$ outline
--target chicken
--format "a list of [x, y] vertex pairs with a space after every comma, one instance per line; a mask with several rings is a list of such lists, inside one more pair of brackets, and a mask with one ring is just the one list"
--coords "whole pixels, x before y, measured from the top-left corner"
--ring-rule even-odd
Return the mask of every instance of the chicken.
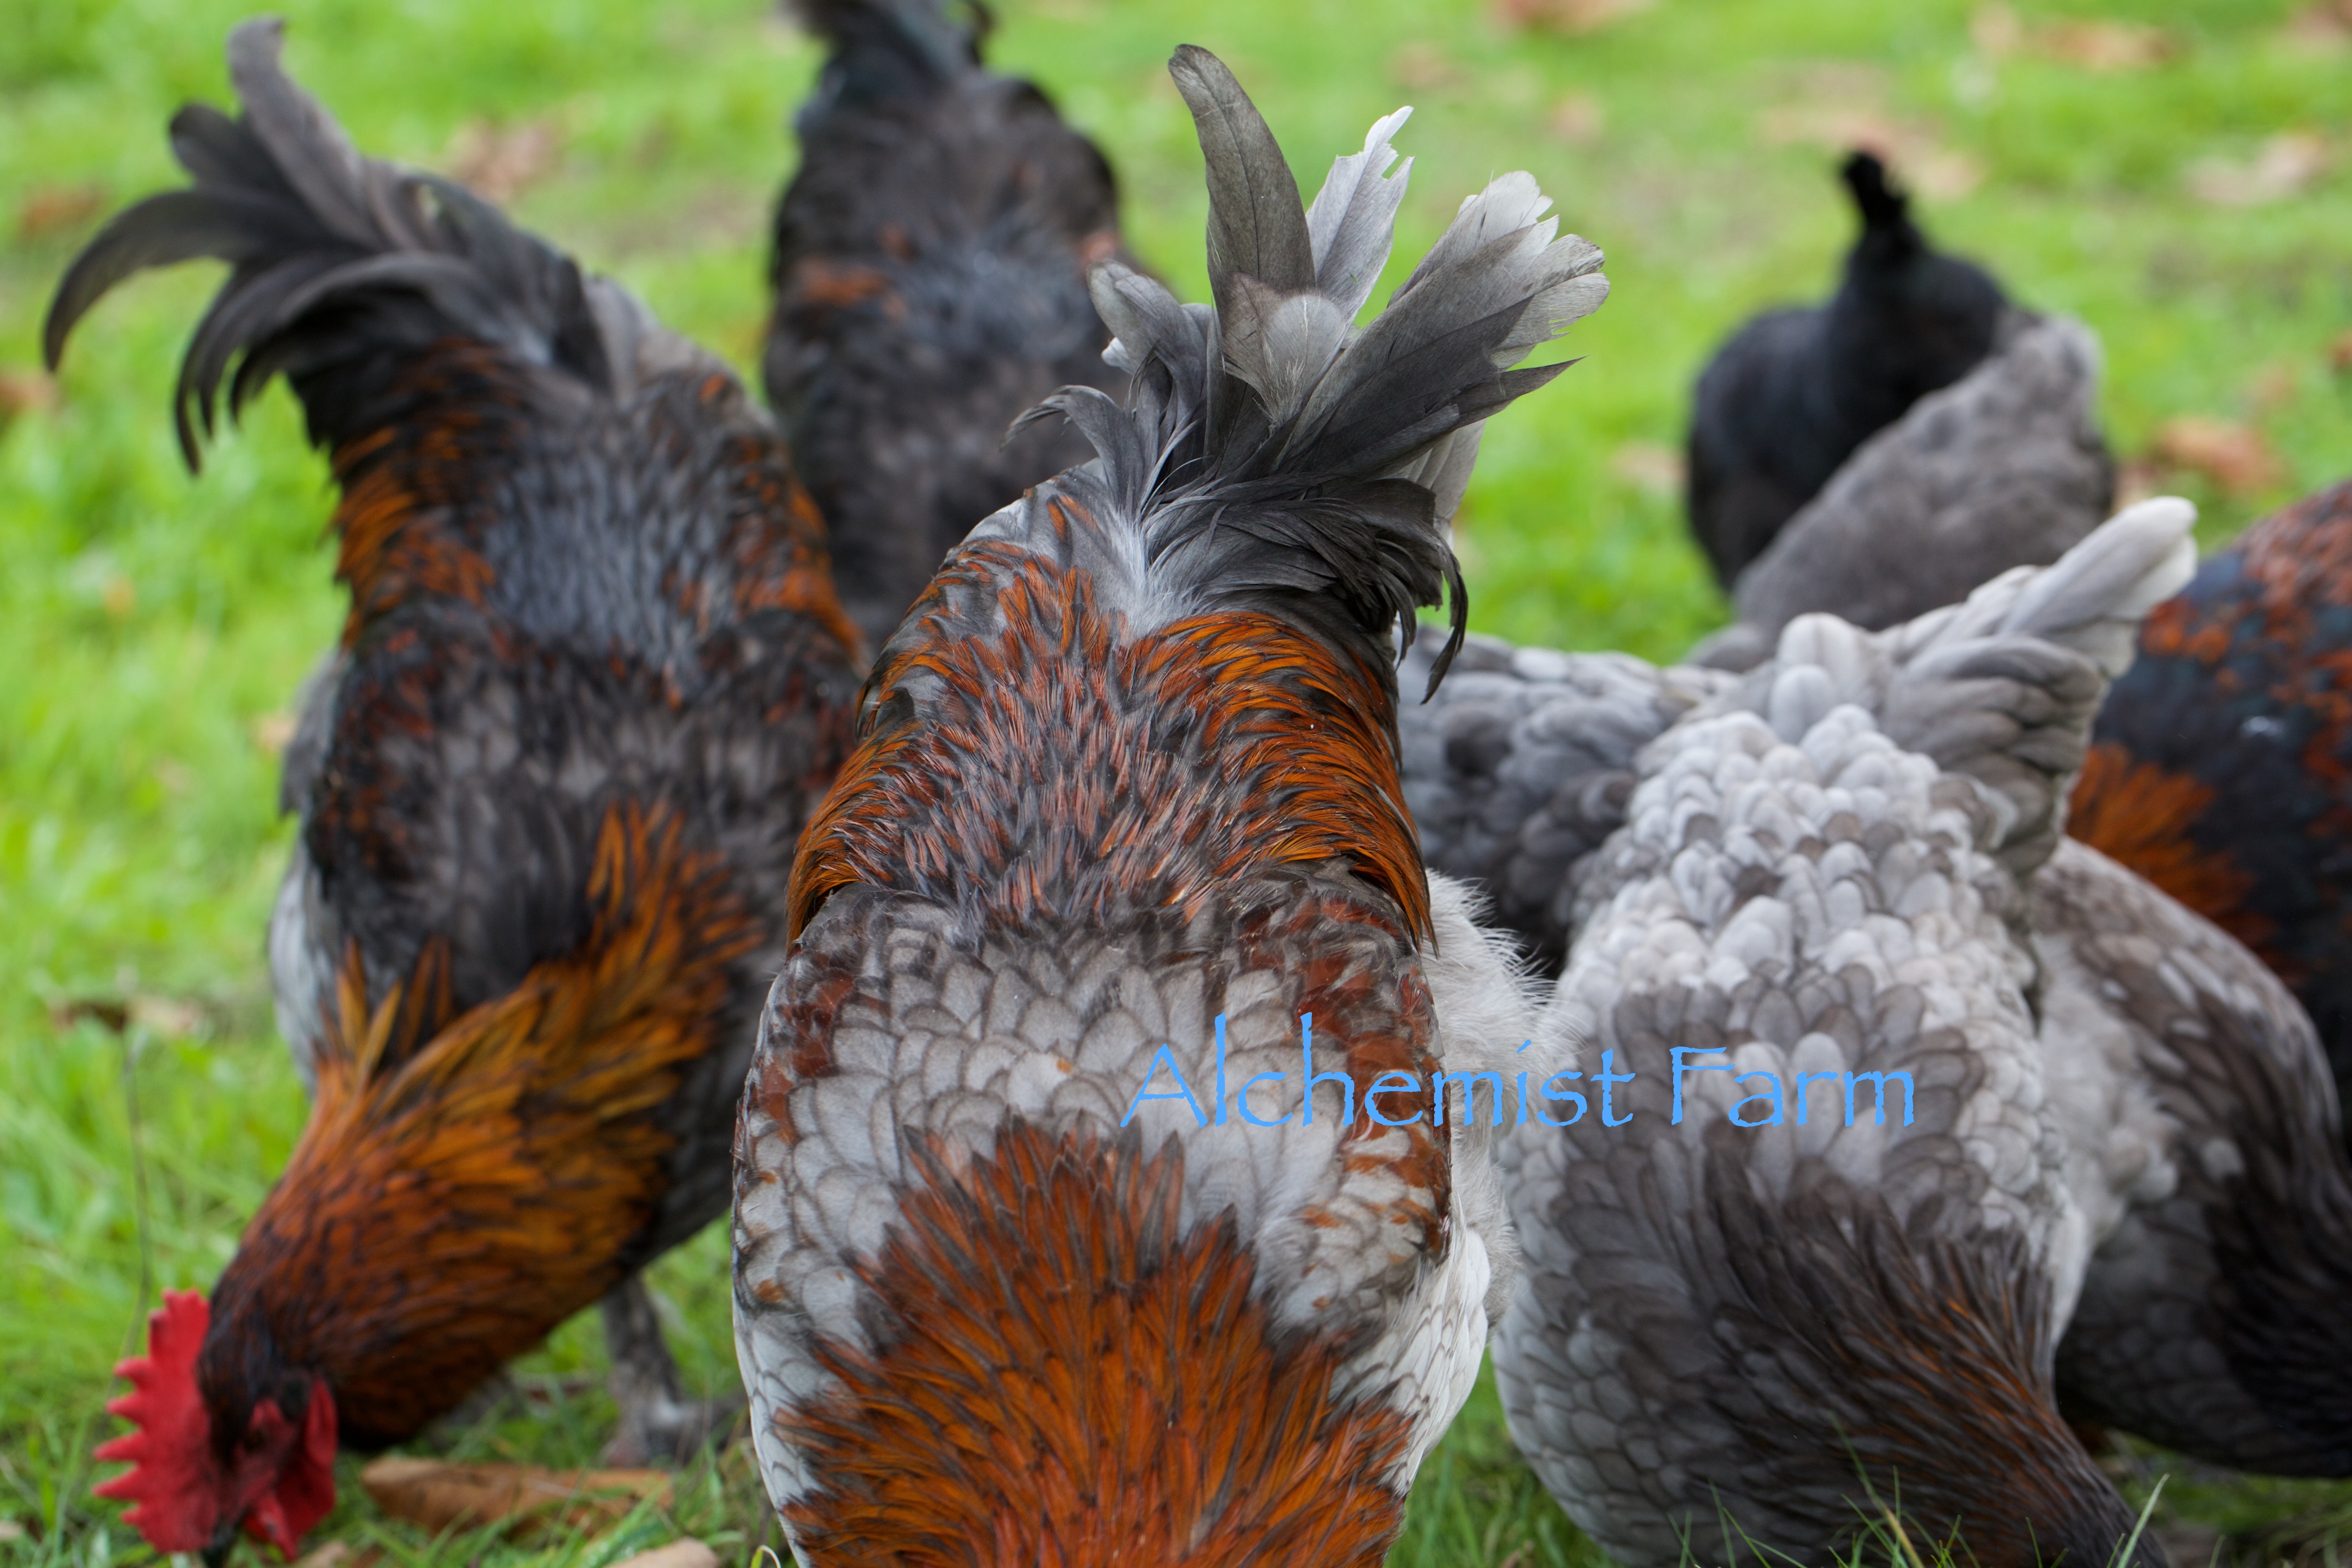
[[2342, 1095], [2352, 1083], [2352, 730], [2342, 674], [2352, 648], [2352, 482], [2309, 498], [2261, 522], [2206, 562], [2180, 597], [2157, 610], [2141, 632], [2138, 661], [2116, 685], [2099, 718], [2089, 760], [2073, 799], [2070, 831], [2243, 942], [2293, 989], [2316, 1026]]
[[735, 1250], [738, 1342], [764, 1479], [803, 1561], [1376, 1564], [1399, 1529], [1412, 1473], [1467, 1394], [1513, 1268], [1487, 1126], [1412, 1105], [1436, 1072], [1493, 1099], [1533, 1017], [1520, 977], [1457, 886], [1425, 873], [1395, 777], [1395, 624], [1460, 580], [1444, 536], [1486, 418], [1559, 370], [1509, 368], [1603, 298], [1600, 252], [1541, 217], [1549, 200], [1520, 173], [1474, 195], [1374, 322], [1349, 326], [1386, 258], [1405, 174], [1387, 175], [1401, 110], [1338, 162], [1306, 215], [1279, 146], [1223, 66], [1189, 47], [1171, 62], [1207, 162], [1213, 311], [1108, 261], [1092, 275], [1117, 363], [1135, 374], [1132, 409], [1083, 386], [1053, 399], [1100, 453], [979, 525], [880, 656], [861, 710], [860, 746], [803, 843], [793, 879], [793, 947], [765, 1016], [739, 1130]]
[[1864, 221], [1838, 291], [1825, 306], [1779, 310], [1751, 321], [1719, 350], [1697, 381], [1688, 449], [1688, 511], [1694, 533], [1727, 592], [1780, 530], [1871, 435], [1896, 420], [1921, 396], [1957, 382], [1990, 353], [2007, 306], [2000, 286], [1979, 267], [1933, 250], [1908, 214], [1906, 197], [1889, 187], [1878, 159], [1857, 151], [1841, 171]]
[[979, 65], [979, 27], [957, 23], [944, 0], [794, 0], [794, 9], [832, 51], [815, 94], [797, 119], [803, 161], [778, 208], [771, 278], [777, 303], [764, 357], [764, 380], [803, 479], [833, 530], [836, 573], [845, 605], [874, 647], [887, 638], [950, 549], [979, 521], [1089, 452], [1074, 430], [1036, 426], [1006, 445], [1011, 422], [1058, 386], [1077, 382], [1117, 393], [1126, 381], [1099, 357], [1108, 337], [1087, 294], [1087, 264], [1119, 252], [1116, 187], [1107, 162], [1033, 84], [992, 74]]
[[121, 213], [70, 267], [47, 322], [49, 362], [97, 299], [139, 269], [205, 256], [235, 263], [188, 349], [174, 404], [192, 465], [226, 378], [231, 411], [283, 372], [342, 492], [332, 521], [352, 605], [339, 647], [311, 687], [283, 785], [300, 830], [269, 935], [279, 1018], [317, 1092], [308, 1129], [211, 1293], [170, 1296], [118, 1406], [139, 1428], [102, 1451], [136, 1468], [105, 1485], [158, 1551], [225, 1554], [240, 1527], [289, 1555], [333, 1497], [332, 1454], [405, 1440], [573, 1313], [610, 1294], [624, 1447], [655, 1452], [701, 1438], [704, 1413], [685, 1405], [633, 1273], [726, 1208], [733, 1116], [766, 988], [782, 955], [780, 919], [796, 838], [849, 750], [858, 643], [832, 591], [821, 527], [771, 426], [723, 365], [452, 183], [359, 157], [331, 117], [281, 72], [277, 21], [243, 25], [227, 46], [240, 116], [196, 104], [174, 117], [171, 139], [194, 182]]
[[2050, 564], [2109, 515], [2115, 469], [2095, 423], [2098, 348], [2088, 330], [2067, 320], [2011, 314], [1997, 350], [1959, 382], [1919, 399], [1901, 419], [1867, 440], [1739, 577], [1732, 599], [1740, 620], [1692, 652], [1691, 661], [1743, 670], [1769, 657], [1782, 627], [1801, 613], [1825, 612], [1868, 629], [1887, 627], [1956, 601], [2011, 566]]
[[1580, 1066], [1593, 1104], [1543, 1085], [1563, 1113], [1512, 1133], [1503, 1163], [1528, 1273], [1497, 1339], [1496, 1369], [1514, 1439], [1571, 1516], [1627, 1568], [1771, 1553], [1826, 1564], [1885, 1507], [1986, 1563], [2112, 1562], [2135, 1520], [2055, 1409], [2052, 1359], [2090, 1251], [2086, 1217], [2072, 1193], [2027, 996], [2024, 882], [2057, 843], [2057, 817], [2106, 677], [2129, 658], [2131, 623], [2189, 576], [2190, 508], [2163, 500], [2124, 513], [2049, 569], [2009, 573], [1958, 605], [1884, 634], [1811, 616], [1790, 624], [1771, 663], [1677, 723], [1640, 755], [1626, 822], [1583, 874], [1569, 966], [1535, 1039], [1544, 1069]]
[[2283, 1475], [2352, 1477], [2352, 1343], [2340, 1306], [2352, 1291], [2352, 1184], [2334, 1085], [2310, 1020], [2278, 980], [2241, 943], [2093, 848], [2069, 840], [2035, 879], [2030, 916], [2043, 978], [2041, 1004], [2054, 1108], [2070, 1149], [2070, 1180], [2100, 1240], [2055, 1365], [2061, 1405], [2072, 1416], [2135, 1433], [2212, 1463]]

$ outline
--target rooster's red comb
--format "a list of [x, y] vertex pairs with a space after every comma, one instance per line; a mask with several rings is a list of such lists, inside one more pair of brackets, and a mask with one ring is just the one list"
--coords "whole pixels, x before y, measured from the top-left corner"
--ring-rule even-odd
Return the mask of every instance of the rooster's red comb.
[[93, 1488], [94, 1494], [134, 1503], [125, 1517], [159, 1552], [194, 1552], [209, 1546], [218, 1506], [212, 1483], [215, 1464], [210, 1447], [210, 1420], [195, 1380], [195, 1363], [209, 1325], [209, 1305], [201, 1291], [166, 1292], [162, 1307], [151, 1315], [148, 1354], [122, 1360], [114, 1370], [133, 1385], [131, 1391], [110, 1402], [108, 1410], [131, 1423], [135, 1429], [96, 1448], [95, 1458], [130, 1464], [134, 1468]]

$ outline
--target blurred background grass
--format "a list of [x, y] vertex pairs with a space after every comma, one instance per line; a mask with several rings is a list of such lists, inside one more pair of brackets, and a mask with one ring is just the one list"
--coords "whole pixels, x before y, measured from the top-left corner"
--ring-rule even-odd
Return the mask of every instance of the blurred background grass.
[[[2282, 0], [2000, 5], [1892, 0], [1005, 0], [993, 59], [1042, 80], [1118, 167], [1134, 247], [1191, 297], [1201, 297], [1202, 197], [1191, 128], [1161, 68], [1173, 43], [1204, 43], [1232, 62], [1312, 182], [1376, 115], [1409, 100], [1414, 173], [1398, 256], [1416, 257], [1465, 193], [1503, 169], [1531, 168], [1571, 226], [1605, 246], [1614, 295], [1569, 342], [1582, 364], [1493, 427], [1463, 521], [1476, 627], [1520, 639], [1673, 658], [1724, 614], [1679, 517], [1676, 468], [1689, 383], [1710, 349], [1751, 310], [1828, 289], [1853, 222], [1829, 171], [1856, 138], [1890, 149], [1939, 241], [1990, 263], [2021, 300], [2087, 319], [2107, 349], [2104, 418], [2137, 483], [2186, 489], [2216, 542], [2276, 502], [2344, 476], [2352, 398], [2335, 349], [2352, 324], [2352, 18]], [[269, 1020], [261, 931], [288, 844], [275, 788], [291, 695], [341, 619], [321, 540], [326, 475], [279, 388], [190, 478], [180, 465], [166, 406], [180, 346], [216, 278], [206, 268], [139, 283], [84, 326], [60, 382], [38, 374], [38, 320], [61, 266], [113, 206], [174, 181], [163, 126], [182, 100], [228, 101], [220, 44], [244, 5], [206, 0], [18, 0], [0, 32], [0, 1562], [104, 1563], [149, 1554], [87, 1490], [108, 1377], [154, 1287], [209, 1282], [299, 1129], [305, 1105]], [[298, 0], [289, 62], [371, 152], [458, 173], [746, 368], [763, 331], [763, 228], [796, 153], [784, 124], [817, 67], [815, 52], [759, 1]], [[1517, 1461], [1485, 1386], [1423, 1474], [1400, 1563], [1559, 1563], [1592, 1554]], [[573, 1323], [525, 1365], [529, 1389], [452, 1436], [462, 1454], [584, 1463], [606, 1421], [593, 1323]], [[2225, 1534], [2263, 1556], [2331, 1551], [2352, 1490], [2177, 1474], [2164, 1516], [2181, 1545]], [[715, 1229], [656, 1271], [690, 1374], [710, 1386], [732, 1379], [722, 1233]], [[766, 1529], [755, 1481], [731, 1459], [681, 1488], [668, 1521], [746, 1552]], [[514, 1549], [424, 1539], [373, 1521], [347, 1478], [335, 1531], [378, 1541], [404, 1563], [477, 1562]], [[2118, 1450], [2111, 1461], [2139, 1489], [2173, 1465]], [[603, 1568], [612, 1542], [554, 1548], [562, 1568]]]

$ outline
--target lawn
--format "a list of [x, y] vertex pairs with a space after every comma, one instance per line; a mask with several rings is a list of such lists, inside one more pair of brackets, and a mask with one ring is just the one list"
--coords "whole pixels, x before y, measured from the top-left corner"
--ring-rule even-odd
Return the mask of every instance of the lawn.
[[[2331, 354], [2352, 323], [2352, 25], [2265, 0], [2008, 9], [1917, 0], [1520, 0], [1554, 24], [1526, 30], [1478, 0], [1006, 0], [994, 58], [1042, 80], [1119, 169], [1135, 248], [1197, 299], [1203, 197], [1190, 125], [1160, 68], [1174, 43], [1202, 42], [1227, 58], [1309, 174], [1400, 101], [1418, 106], [1401, 142], [1417, 160], [1398, 255], [1415, 258], [1465, 194], [1498, 171], [1532, 168], [1572, 226], [1607, 248], [1613, 297], [1570, 342], [1581, 364], [1493, 427], [1464, 519], [1475, 626], [1517, 638], [1672, 658], [1724, 615], [1680, 521], [1674, 470], [1688, 384], [1712, 344], [1757, 307], [1825, 290], [1852, 223], [1829, 174], [1835, 150], [1860, 135], [1888, 145], [1921, 188], [1934, 233], [1993, 265], [2021, 300], [2087, 320], [2105, 343], [2105, 422], [2136, 478], [2195, 496], [2209, 544], [2346, 468], [2352, 391]], [[288, 845], [275, 784], [290, 697], [341, 618], [321, 541], [327, 479], [281, 389], [188, 477], [166, 406], [180, 348], [216, 277], [208, 268], [139, 283], [86, 323], [58, 383], [37, 374], [37, 323], [60, 267], [109, 209], [174, 180], [163, 127], [180, 101], [228, 99], [219, 46], [242, 7], [218, 0], [31, 0], [0, 32], [0, 1564], [136, 1563], [152, 1555], [89, 1489], [111, 1361], [135, 1341], [155, 1289], [209, 1283], [301, 1125], [305, 1102], [270, 1021], [261, 931]], [[784, 128], [817, 57], [758, 0], [479, 5], [477, 0], [292, 0], [289, 64], [371, 151], [475, 177], [532, 226], [639, 290], [663, 317], [748, 367], [763, 326], [762, 226], [796, 152]], [[1423, 1472], [1398, 1563], [1533, 1567], [1596, 1557], [1517, 1463], [1486, 1387]], [[596, 1568], [686, 1527], [739, 1563], [772, 1531], [740, 1453], [714, 1461], [616, 1532], [534, 1547], [429, 1539], [373, 1518], [347, 1475], [331, 1535], [380, 1542], [401, 1563], [530, 1561]], [[607, 1420], [593, 1321], [572, 1323], [525, 1365], [518, 1395], [440, 1440], [463, 1455], [586, 1463]], [[2211, 1536], [2329, 1552], [2352, 1489], [2248, 1482], [2116, 1451], [2137, 1493], [2172, 1473], [2159, 1517], [2180, 1546]], [[690, 1374], [711, 1386], [732, 1379], [723, 1234], [715, 1228], [656, 1271]]]

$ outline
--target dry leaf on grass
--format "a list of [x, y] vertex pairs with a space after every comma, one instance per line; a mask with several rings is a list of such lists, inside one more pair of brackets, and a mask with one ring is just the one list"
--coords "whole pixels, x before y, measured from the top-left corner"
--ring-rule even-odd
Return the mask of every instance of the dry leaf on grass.
[[1840, 153], [1859, 147], [1880, 157], [1909, 190], [1932, 202], [1957, 200], [1973, 191], [1983, 180], [1983, 166], [1971, 155], [1945, 145], [1931, 125], [1895, 118], [1874, 103], [1801, 101], [1765, 110], [1758, 117], [1758, 133], [1769, 145], [1808, 144]]
[[2198, 160], [2186, 169], [2183, 179], [2193, 195], [2216, 205], [2240, 206], [2262, 205], [2294, 195], [2327, 167], [2331, 153], [2325, 138], [2306, 131], [2282, 132], [2268, 139], [2251, 163], [2215, 157]]
[[661, 1547], [635, 1554], [614, 1564], [612, 1568], [719, 1568], [720, 1559], [713, 1550], [698, 1539], [685, 1537]]
[[1492, 13], [1504, 26], [1516, 30], [1541, 29], [1573, 37], [1591, 33], [1617, 21], [1652, 7], [1658, 0], [1493, 0]]
[[56, 383], [50, 376], [37, 371], [0, 370], [0, 429], [18, 415], [33, 412], [53, 412], [58, 404]]
[[20, 239], [32, 240], [77, 227], [97, 217], [109, 205], [109, 192], [103, 185], [90, 184], [35, 186], [19, 203], [16, 215], [16, 231]]
[[417, 1458], [390, 1458], [371, 1462], [361, 1473], [361, 1485], [383, 1513], [434, 1531], [509, 1521], [509, 1535], [571, 1528], [593, 1531], [618, 1521], [641, 1501], [667, 1492], [668, 1474], [651, 1469], [561, 1471], [514, 1464], [460, 1465]]
[[12, 1542], [26, 1539], [27, 1532], [24, 1525], [15, 1520], [0, 1519], [0, 1542]]
[[257, 746], [266, 753], [274, 757], [281, 755], [296, 731], [297, 721], [292, 714], [282, 711], [273, 711], [254, 716], [248, 722], [248, 731]]
[[2352, 41], [2352, 0], [2318, 0], [2297, 10], [2284, 26], [2282, 33], [2286, 41], [2298, 47], [2324, 49], [2334, 53]]
[[1405, 43], [1391, 55], [1389, 63], [1389, 75], [1398, 85], [1412, 92], [1422, 93], [1449, 90], [1468, 85], [1472, 75], [1446, 55], [1437, 44], [1421, 40]]
[[2333, 340], [2329, 351], [2329, 361], [2332, 370], [2340, 374], [2352, 370], [2352, 330], [2347, 330]]
[[2180, 54], [2179, 41], [2162, 28], [2146, 24], [2111, 19], [2074, 19], [2039, 23], [2027, 22], [2009, 5], [1996, 3], [1979, 6], [1970, 18], [1971, 39], [1982, 53], [1994, 58], [2022, 54], [2096, 72], [2113, 72], [2150, 68]]
[[373, 1568], [387, 1555], [382, 1547], [373, 1545], [355, 1547], [341, 1542], [328, 1542], [308, 1552], [294, 1564], [294, 1568]]
[[1647, 493], [1661, 497], [1670, 497], [1681, 491], [1685, 479], [1685, 460], [1682, 452], [1657, 443], [1628, 442], [1617, 447], [1610, 459], [1610, 469], [1615, 477]]
[[2284, 465], [2257, 431], [2244, 425], [2209, 416], [2184, 416], [2167, 420], [2159, 428], [2147, 456], [2159, 466], [2198, 473], [2231, 494], [2247, 494], [2269, 489], [2284, 479]]
[[560, 160], [563, 137], [559, 124], [549, 117], [540, 117], [505, 127], [479, 117], [461, 124], [446, 149], [442, 159], [447, 173], [486, 200], [502, 206], [553, 172]]
[[1553, 135], [1573, 145], [1585, 146], [1598, 142], [1605, 131], [1606, 116], [1604, 106], [1591, 93], [1577, 92], [1563, 98], [1552, 107], [1549, 119], [1549, 127]]

